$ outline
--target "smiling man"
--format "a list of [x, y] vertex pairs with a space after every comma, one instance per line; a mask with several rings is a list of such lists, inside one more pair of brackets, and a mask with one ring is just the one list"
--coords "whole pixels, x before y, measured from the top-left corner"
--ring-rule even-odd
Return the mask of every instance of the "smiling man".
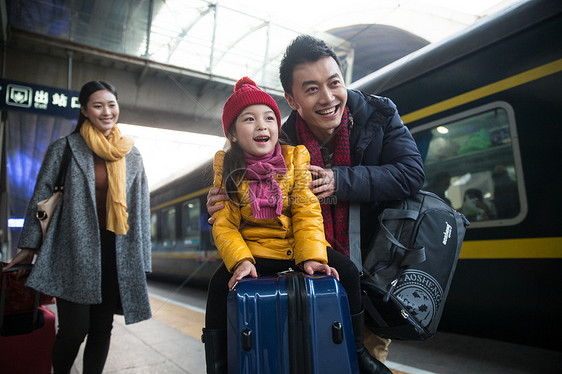
[[[374, 230], [380, 202], [405, 198], [417, 192], [423, 184], [424, 176], [422, 159], [415, 142], [401, 120], [395, 105], [388, 99], [345, 88], [340, 62], [335, 53], [324, 41], [302, 34], [288, 46], [280, 66], [280, 77], [286, 98], [293, 111], [282, 128], [293, 144], [305, 144], [311, 155], [310, 169], [314, 179], [309, 186], [322, 203], [322, 208], [326, 237], [334, 249], [349, 256], [351, 247], [367, 248]], [[378, 360], [385, 362], [390, 340], [378, 337], [366, 330], [365, 345]], [[349, 227], [360, 225], [361, 235], [349, 235]], [[351, 318], [362, 321], [364, 317], [362, 313]], [[354, 328], [356, 336], [363, 333]]]

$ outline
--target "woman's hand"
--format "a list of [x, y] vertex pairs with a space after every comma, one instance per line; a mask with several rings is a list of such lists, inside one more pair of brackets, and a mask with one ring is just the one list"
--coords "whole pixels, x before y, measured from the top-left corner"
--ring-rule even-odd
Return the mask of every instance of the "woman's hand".
[[321, 272], [327, 274], [325, 275], [330, 275], [334, 276], [339, 281], [339, 275], [336, 269], [326, 264], [322, 264], [321, 262], [314, 260], [308, 260], [303, 263], [303, 269], [307, 274], [312, 275], [316, 272]]
[[[16, 265], [23, 264], [31, 264], [33, 260], [34, 256], [36, 252], [34, 249], [24, 248], [15, 256], [9, 264], [2, 268], [2, 271], [6, 271]], [[26, 274], [28, 270], [19, 270], [12, 273], [17, 278]]]
[[212, 187], [208, 192], [207, 201], [206, 205], [208, 214], [211, 216], [208, 220], [208, 223], [212, 225], [216, 219], [212, 215], [216, 212], [224, 208], [224, 204], [220, 204], [214, 205], [219, 202], [228, 200], [228, 196], [223, 190], [216, 187]]
[[255, 278], [257, 278], [257, 271], [253, 263], [248, 260], [244, 260], [237, 266], [231, 278], [228, 283], [229, 290], [231, 290], [238, 281], [247, 276], [250, 275]]

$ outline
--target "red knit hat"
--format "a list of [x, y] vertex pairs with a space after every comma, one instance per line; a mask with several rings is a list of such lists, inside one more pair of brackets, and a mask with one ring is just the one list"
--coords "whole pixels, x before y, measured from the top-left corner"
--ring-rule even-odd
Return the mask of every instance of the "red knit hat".
[[274, 111], [279, 127], [281, 126], [280, 112], [276, 102], [269, 94], [257, 87], [256, 83], [247, 77], [242, 77], [236, 84], [234, 88], [234, 92], [228, 99], [224, 105], [223, 109], [222, 122], [225, 137], [229, 129], [243, 109], [251, 105], [262, 104], [269, 106]]

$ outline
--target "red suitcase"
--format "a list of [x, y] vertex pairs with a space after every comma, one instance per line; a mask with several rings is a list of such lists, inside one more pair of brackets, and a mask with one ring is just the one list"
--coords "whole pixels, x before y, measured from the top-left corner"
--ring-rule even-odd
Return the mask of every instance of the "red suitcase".
[[56, 333], [55, 320], [55, 314], [47, 308], [39, 305], [39, 293], [35, 299], [35, 305], [31, 305], [31, 312], [5, 314], [5, 308], [6, 298], [10, 296], [7, 287], [8, 272], [3, 272], [0, 302], [0, 365], [2, 373], [19, 374], [51, 374], [51, 350], [54, 343]]

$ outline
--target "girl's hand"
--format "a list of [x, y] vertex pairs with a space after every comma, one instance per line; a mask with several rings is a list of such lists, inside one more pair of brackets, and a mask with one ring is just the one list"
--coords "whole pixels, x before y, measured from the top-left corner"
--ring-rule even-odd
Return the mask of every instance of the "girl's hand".
[[314, 260], [308, 260], [303, 263], [303, 268], [306, 273], [313, 276], [314, 272], [321, 272], [327, 274], [325, 275], [330, 275], [334, 276], [338, 281], [339, 279], [339, 275], [336, 269], [326, 264], [323, 264], [318, 261]]
[[244, 260], [237, 266], [231, 278], [228, 283], [229, 290], [231, 290], [238, 281], [247, 276], [250, 275], [255, 278], [257, 278], [257, 271], [254, 265], [248, 260]]
[[[35, 254], [35, 250], [33, 249], [24, 248], [15, 256], [10, 263], [3, 267], [2, 271], [5, 271], [16, 265], [21, 264], [28, 264], [32, 263]], [[16, 278], [25, 275], [27, 271], [25, 270], [18, 270], [13, 273]]]

